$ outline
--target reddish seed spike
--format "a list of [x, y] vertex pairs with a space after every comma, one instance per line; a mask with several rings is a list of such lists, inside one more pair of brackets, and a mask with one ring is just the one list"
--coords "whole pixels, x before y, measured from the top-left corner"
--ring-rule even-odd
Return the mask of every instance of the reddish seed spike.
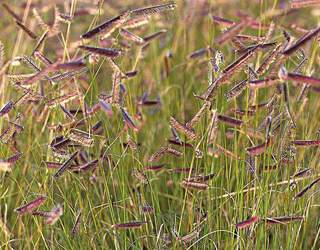
[[64, 13], [59, 13], [59, 17], [58, 18], [63, 22], [68, 23], [73, 21], [74, 15], [71, 16], [71, 15]]
[[80, 130], [73, 129], [70, 131], [69, 138], [69, 139], [77, 143], [78, 143], [83, 146], [88, 147], [92, 147], [94, 143], [94, 139], [87, 133]]
[[267, 146], [267, 144], [266, 143], [262, 143], [262, 144], [257, 145], [246, 149], [249, 155], [252, 156], [256, 156], [264, 153]]
[[81, 222], [82, 215], [82, 211], [80, 210], [77, 215], [76, 218], [75, 222], [71, 231], [72, 238], [73, 236], [74, 238], [79, 231]]
[[144, 167], [144, 170], [147, 171], [159, 171], [163, 169], [165, 165], [163, 164], [159, 164], [161, 165], [156, 165], [148, 166]]
[[86, 39], [90, 39], [98, 35], [99, 34], [105, 34], [110, 35], [114, 30], [118, 28], [122, 25], [129, 19], [130, 15], [130, 13], [128, 12], [124, 12], [124, 13], [109, 20], [97, 26], [91, 30], [82, 35], [81, 34], [81, 38]]
[[121, 107], [120, 109], [121, 109], [122, 116], [124, 121], [127, 126], [135, 131], [136, 131], [140, 130], [138, 128], [135, 124], [132, 119], [124, 108]]
[[243, 122], [242, 120], [237, 119], [224, 115], [219, 114], [217, 117], [218, 120], [232, 126], [236, 126], [238, 127], [242, 126]]
[[320, 177], [319, 177], [313, 181], [300, 191], [294, 198], [295, 199], [297, 199], [301, 197], [310, 189], [317, 183], [320, 181]]
[[211, 17], [212, 17], [213, 22], [223, 25], [227, 27], [230, 27], [235, 25], [236, 23], [233, 21], [226, 19], [222, 17], [212, 15]]
[[144, 184], [148, 184], [149, 182], [149, 181], [146, 174], [142, 171], [135, 168], [134, 168], [132, 172], [133, 177], [135, 177], [140, 183]]
[[304, 169], [303, 169], [299, 171], [292, 176], [292, 178], [295, 178], [303, 176], [310, 174], [310, 172], [313, 170], [310, 168], [306, 168]]
[[14, 107], [14, 102], [10, 100], [10, 101], [5, 104], [0, 110], [0, 117], [4, 116], [4, 115], [9, 113]]
[[293, 143], [297, 146], [303, 146], [307, 147], [312, 146], [320, 146], [320, 140], [294, 140]]
[[249, 88], [252, 89], [268, 88], [279, 84], [280, 82], [278, 77], [272, 77], [263, 79], [250, 80], [249, 83]]
[[61, 141], [59, 137], [59, 140], [57, 142], [53, 141], [52, 141], [50, 145], [52, 148], [59, 149], [64, 148], [70, 144], [71, 140], [68, 138], [64, 138], [62, 137]]
[[169, 153], [178, 157], [182, 156], [182, 153], [178, 151], [168, 147], [161, 147], [160, 149], [150, 156], [148, 160], [149, 162], [153, 162], [158, 160], [163, 156], [168, 153]]
[[57, 105], [61, 105], [71, 101], [77, 98], [78, 98], [78, 93], [76, 92], [72, 93], [71, 93], [60, 96], [53, 99], [51, 99], [46, 102], [47, 106], [47, 107], [51, 108], [55, 108]]
[[146, 214], [150, 214], [154, 212], [154, 208], [150, 205], [149, 204], [145, 204], [142, 208], [142, 212]]
[[256, 112], [255, 110], [249, 110], [251, 109], [246, 110], [240, 109], [231, 109], [232, 112], [234, 112], [234, 114], [241, 116], [253, 116], [257, 113]]
[[162, 4], [148, 7], [144, 7], [142, 8], [133, 10], [130, 12], [132, 16], [149, 16], [155, 14], [160, 13], [167, 10], [173, 10], [176, 6], [177, 5], [173, 2], [169, 2], [169, 3]]
[[6, 128], [0, 136], [0, 141], [5, 144], [6, 144], [11, 140], [13, 136], [16, 131], [16, 130], [15, 126], [14, 126], [10, 123], [7, 129]]
[[49, 213], [51, 212], [43, 211], [33, 211], [32, 214], [34, 216], [38, 216], [48, 218], [49, 217]]
[[34, 57], [40, 60], [43, 64], [47, 66], [54, 63], [52, 63], [52, 62], [39, 51], [35, 51], [34, 53]]
[[144, 37], [143, 40], [147, 43], [152, 41], [162, 36], [167, 33], [167, 30], [165, 29], [161, 29], [163, 30], [160, 30], [156, 32], [151, 34]]
[[60, 168], [62, 164], [57, 162], [45, 162], [45, 163], [49, 169], [59, 169]]
[[166, 153], [173, 155], [177, 157], [180, 157], [184, 154], [179, 151], [169, 147], [167, 147]]
[[138, 72], [138, 71], [135, 70], [135, 71], [126, 72], [125, 74], [127, 78], [131, 78], [136, 76]]
[[150, 17], [148, 16], [137, 16], [132, 18], [131, 18], [125, 22], [122, 26], [122, 28], [127, 29], [136, 28], [144, 25], [150, 22]]
[[236, 52], [240, 54], [245, 53], [246, 53], [254, 48], [258, 46], [260, 50], [261, 49], [267, 49], [276, 45], [277, 44], [273, 42], [271, 43], [264, 43], [251, 45], [241, 50], [237, 50]]
[[32, 201], [28, 203], [27, 204], [15, 209], [15, 211], [19, 213], [19, 215], [23, 215], [27, 213], [30, 213], [37, 208], [43, 204], [46, 199], [46, 197], [44, 196], [39, 196], [39, 197]]
[[209, 186], [207, 185], [209, 184], [201, 182], [189, 181], [184, 180], [181, 182], [181, 186], [186, 189], [192, 188], [191, 189], [203, 190], [207, 190]]
[[35, 35], [29, 28], [28, 28], [23, 24], [20, 22], [16, 20], [15, 22], [19, 28], [20, 27], [26, 34], [28, 34], [29, 37], [33, 39], [37, 39], [36, 33]]
[[85, 172], [89, 170], [94, 169], [97, 167], [97, 166], [99, 162], [99, 160], [97, 159], [80, 166], [76, 166], [78, 167], [74, 169], [73, 172], [78, 172], [76, 173]]
[[16, 162], [21, 158], [23, 154], [21, 152], [17, 152], [15, 155], [11, 156], [10, 157], [6, 159], [6, 163], [7, 162], [11, 164], [15, 163]]
[[222, 72], [220, 76], [208, 87], [205, 93], [202, 97], [202, 98], [206, 100], [210, 100], [213, 96], [215, 92], [216, 89], [227, 80], [232, 78], [234, 74], [241, 70], [247, 65], [248, 61], [252, 58], [259, 46], [256, 46], [251, 50], [244, 54], [235, 61], [227, 66]]
[[314, 6], [318, 6], [320, 5], [320, 1], [318, 0], [291, 0], [290, 3], [290, 8], [293, 9], [297, 9], [309, 7]]
[[119, 34], [125, 39], [131, 41], [140, 45], [144, 44], [144, 39], [123, 28], [121, 30], [120, 28]]
[[187, 181], [196, 182], [206, 182], [212, 179], [215, 175], [214, 173], [210, 173], [212, 174], [204, 175], [200, 175], [192, 176], [189, 178], [184, 179]]
[[222, 73], [224, 74], [224, 75], [223, 79], [225, 82], [226, 78], [230, 77], [230, 79], [232, 75], [237, 72], [241, 69], [246, 66], [246, 64], [248, 61], [255, 53], [260, 47], [260, 45], [256, 45], [251, 49], [225, 68]]
[[297, 83], [301, 84], [302, 83], [307, 83], [311, 85], [318, 86], [320, 86], [320, 79], [315, 77], [302, 75], [297, 73], [293, 73], [287, 72], [288, 73], [284, 76], [284, 80], [290, 80]]
[[286, 55], [290, 55], [306, 43], [313, 38], [317, 36], [320, 31], [320, 27], [317, 27], [317, 28], [303, 36], [299, 39], [293, 44], [285, 49], [282, 53], [282, 54]]
[[247, 220], [237, 223], [236, 226], [237, 229], [243, 229], [248, 227], [258, 222], [260, 218], [258, 216], [254, 216], [252, 217]]
[[78, 153], [78, 151], [77, 151], [73, 153], [61, 166], [54, 175], [54, 178], [57, 178], [61, 176], [67, 169], [68, 168], [69, 168], [73, 160], [74, 160]]
[[194, 240], [198, 238], [200, 234], [200, 231], [197, 229], [188, 234], [183, 236], [184, 237], [179, 237], [179, 236], [175, 238], [185, 244]]
[[131, 229], [138, 228], [148, 223], [145, 221], [131, 221], [133, 222], [121, 223], [112, 225], [112, 228], [121, 229]]
[[211, 119], [209, 127], [207, 142], [209, 144], [214, 144], [217, 137], [217, 126], [218, 116], [216, 110], [211, 110]]
[[276, 58], [279, 54], [281, 50], [283, 45], [280, 43], [274, 48], [264, 60], [256, 72], [259, 75], [263, 74], [268, 70], [270, 66], [276, 59]]
[[232, 88], [225, 94], [227, 101], [228, 102], [232, 100], [234, 98], [235, 98], [241, 94], [247, 85], [248, 81], [246, 78], [245, 80], [244, 80], [237, 84]]
[[284, 224], [296, 221], [302, 221], [304, 220], [304, 216], [280, 216], [282, 217], [277, 217], [265, 218], [266, 223], [271, 224]]
[[121, 100], [120, 88], [121, 80], [121, 72], [119, 71], [115, 71], [112, 76], [112, 103], [118, 105], [120, 104]]
[[179, 131], [185, 134], [188, 138], [192, 140], [196, 139], [196, 135], [193, 129], [187, 127], [176, 120], [175, 118], [171, 117], [170, 118], [170, 125], [178, 131]]
[[63, 63], [60, 63], [55, 66], [55, 70], [79, 70], [86, 66], [87, 65], [83, 62], [85, 61], [79, 60], [75, 60], [77, 61], [71, 61]]
[[241, 41], [247, 41], [258, 42], [262, 42], [266, 40], [266, 38], [262, 36], [255, 36], [244, 34], [241, 34], [234, 36]]
[[193, 52], [191, 52], [188, 56], [187, 55], [188, 59], [193, 59], [201, 57], [206, 55], [208, 52], [209, 51], [207, 47], [206, 48], [202, 48]]
[[105, 113], [108, 117], [112, 117], [113, 115], [112, 106], [104, 100], [100, 99], [99, 102], [99, 104], [101, 108]]
[[269, 137], [268, 140], [264, 143], [251, 147], [250, 147], [246, 149], [249, 155], [253, 157], [264, 153], [267, 147], [271, 145], [272, 143], [272, 141]]
[[111, 48], [102, 48], [89, 46], [83, 45], [79, 46], [80, 49], [96, 54], [107, 57], [113, 58], [117, 57], [121, 54], [122, 50], [121, 49]]
[[56, 68], [55, 68], [59, 62], [56, 62], [56, 63], [49, 65], [45, 68], [33, 76], [32, 76], [21, 83], [23, 85], [29, 85], [33, 84], [38, 81], [42, 79], [43, 77], [47, 77], [48, 73], [55, 71], [56, 71]]
[[87, 70], [87, 68], [84, 68], [84, 69], [76, 71], [72, 71], [68, 72], [60, 73], [51, 77], [50, 79], [54, 82], [58, 82], [63, 80], [67, 80], [72, 78], [76, 76], [86, 72]]

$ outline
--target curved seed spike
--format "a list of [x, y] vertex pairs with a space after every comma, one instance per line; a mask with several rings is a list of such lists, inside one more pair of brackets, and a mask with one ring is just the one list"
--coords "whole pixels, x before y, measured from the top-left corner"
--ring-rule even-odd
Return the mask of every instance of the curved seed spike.
[[142, 8], [133, 10], [131, 11], [131, 15], [134, 16], [147, 16], [155, 14], [168, 10], [173, 10], [176, 6], [177, 5], [173, 2], [169, 2], [164, 4], [147, 7]]
[[45, 196], [39, 196], [39, 197], [32, 201], [28, 203], [27, 204], [15, 209], [15, 211], [19, 213], [21, 215], [28, 213], [30, 213], [34, 210], [40, 206], [45, 202], [46, 198]]
[[320, 27], [317, 27], [317, 28], [303, 36], [290, 46], [285, 49], [282, 53], [282, 54], [286, 55], [290, 55], [310, 40], [316, 36], [317, 36], [320, 31]]
[[127, 22], [130, 16], [130, 12], [124, 12], [124, 13], [117, 16], [109, 20], [108, 20], [82, 35], [81, 34], [81, 38], [86, 39], [90, 39], [98, 35], [103, 33], [106, 37], [106, 35], [109, 36], [114, 30], [118, 28], [122, 25]]

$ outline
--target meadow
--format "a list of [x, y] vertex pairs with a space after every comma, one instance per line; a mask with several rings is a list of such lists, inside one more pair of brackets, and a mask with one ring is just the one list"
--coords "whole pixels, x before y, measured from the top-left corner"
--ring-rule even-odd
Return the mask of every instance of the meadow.
[[319, 191], [320, 115], [319, 32], [320, 0], [179, 0], [175, 1], [147, 0], [2, 0], [0, 8], [0, 249], [320, 249]]

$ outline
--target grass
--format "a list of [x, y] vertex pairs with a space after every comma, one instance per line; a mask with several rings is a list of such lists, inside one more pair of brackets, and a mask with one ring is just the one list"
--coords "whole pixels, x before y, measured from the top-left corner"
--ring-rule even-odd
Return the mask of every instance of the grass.
[[[241, 129], [218, 122], [216, 142], [237, 157], [222, 153], [215, 156], [209, 153], [212, 146], [207, 143], [210, 112], [206, 112], [194, 128], [198, 136], [192, 144], [204, 153], [202, 158], [197, 158], [195, 150], [185, 147], [174, 147], [183, 153], [183, 157], [166, 156], [154, 164], [165, 164], [164, 170], [157, 172], [145, 171], [149, 184], [143, 185], [132, 175], [133, 169], [143, 170], [148, 164], [148, 157], [166, 144], [171, 134], [169, 122], [171, 116], [182, 122], [188, 122], [204, 103], [192, 94], [203, 94], [208, 86], [208, 68], [209, 54], [195, 59], [188, 59], [188, 55], [193, 51], [210, 46], [213, 51], [222, 50], [225, 62], [222, 69], [238, 58], [230, 41], [222, 45], [214, 43], [217, 36], [223, 32], [223, 27], [211, 21], [211, 14], [236, 21], [240, 20], [237, 11], [243, 11], [268, 26], [273, 19], [277, 27], [270, 41], [285, 42], [281, 29], [285, 27], [293, 37], [298, 38], [304, 34], [289, 26], [295, 24], [308, 30], [316, 28], [319, 20], [316, 10], [307, 8], [276, 18], [266, 17], [267, 13], [281, 9], [282, 1], [177, 1], [177, 9], [155, 15], [148, 24], [130, 31], [143, 37], [164, 28], [168, 30], [164, 36], [151, 42], [149, 48], [142, 52], [141, 46], [133, 45], [130, 50], [116, 60], [123, 72], [138, 70], [138, 75], [124, 82], [126, 93], [124, 104], [129, 114], [141, 128], [138, 132], [125, 128], [119, 107], [114, 106], [112, 118], [100, 111], [86, 120], [80, 130], [89, 131], [96, 122], [101, 121], [103, 125], [103, 134], [94, 136], [94, 147], [84, 148], [91, 160], [99, 158], [102, 153], [113, 160], [100, 160], [96, 171], [77, 174], [67, 171], [59, 178], [53, 178], [55, 171], [47, 168], [45, 161], [64, 161], [55, 158], [50, 147], [51, 140], [58, 135], [69, 135], [69, 129], [57, 130], [48, 126], [69, 121], [58, 106], [54, 108], [41, 120], [36, 121], [43, 108], [43, 103], [22, 103], [0, 119], [1, 133], [19, 112], [23, 117], [21, 123], [24, 129], [16, 138], [18, 150], [24, 154], [8, 173], [0, 172], [0, 249], [228, 249], [320, 249], [319, 197], [316, 185], [299, 199], [292, 199], [318, 175], [319, 147], [298, 147], [295, 160], [287, 164], [279, 163], [275, 171], [262, 171], [265, 167], [274, 164], [273, 154], [279, 161], [283, 142], [287, 140], [288, 120], [282, 121], [274, 143], [261, 155], [254, 158], [256, 169], [253, 174], [249, 171], [245, 160], [247, 156], [246, 148], [264, 142], [257, 138], [257, 131], [250, 135], [250, 129], [256, 129], [267, 114], [266, 110], [260, 110], [253, 116], [234, 116], [230, 110], [240, 107], [247, 110], [251, 102], [249, 87], [238, 97], [230, 102], [226, 102], [225, 93], [234, 85], [247, 77], [243, 69], [218, 89], [210, 108], [221, 114], [227, 114], [245, 122]], [[61, 12], [72, 15], [87, 6], [94, 10], [93, 14], [73, 18], [72, 22], [61, 24], [61, 33], [46, 39], [40, 50], [53, 61], [62, 58], [67, 61], [85, 54], [80, 50], [72, 50], [72, 45], [80, 39], [80, 35], [106, 19], [116, 16], [123, 10], [158, 4], [160, 1], [96, 1], [97, 5], [71, 0], [68, 10], [64, 4], [57, 4]], [[84, 80], [79, 76], [52, 86], [47, 80], [42, 80], [46, 96], [50, 99], [76, 90], [83, 95], [80, 103], [75, 101], [66, 104], [67, 109], [80, 109], [84, 101], [90, 107], [98, 102], [98, 94], [111, 92], [112, 86], [112, 70], [107, 60], [101, 57], [97, 64], [87, 64], [88, 70], [83, 76]], [[310, 87], [301, 103], [296, 101], [302, 86], [288, 81], [290, 107], [296, 122], [295, 136], [289, 139], [315, 139], [319, 124], [319, 94]], [[4, 63], [17, 56], [30, 55], [36, 43], [15, 25], [11, 16], [1, 7], [0, 37], [5, 49]], [[47, 9], [44, 1], [28, 0], [24, 1], [5, 1], [39, 38], [43, 33], [32, 14], [33, 4], [39, 3], [38, 9], [46, 22], [52, 21], [52, 8]], [[58, 204], [62, 204], [64, 213], [54, 225], [47, 225], [45, 218], [29, 215], [20, 216], [14, 209], [33, 200], [40, 194], [46, 195], [47, 200], [38, 210], [49, 211]], [[0, 77], [1, 107], [10, 100], [16, 100], [21, 94], [8, 79], [7, 74], [32, 73], [29, 68], [21, 65], [17, 67], [11, 66]], [[183, 188], [180, 183], [193, 173], [177, 173], [169, 169], [190, 168], [196, 173], [215, 174], [214, 178], [208, 182], [209, 188], [205, 191]], [[300, 73], [319, 77], [318, 39], [313, 39], [303, 46], [308, 61]], [[207, 218], [202, 222], [198, 237], [185, 244], [174, 235], [174, 229], [181, 238], [197, 229], [197, 219], [205, 213]], [[294, 215], [304, 216], [304, 220], [287, 223], [269, 224], [262, 219], [266, 218]], [[150, 99], [160, 98], [161, 106], [138, 108], [137, 102], [146, 90], [150, 95]], [[257, 90], [254, 103], [261, 103], [268, 100], [277, 90], [276, 86]], [[117, 229], [112, 225], [133, 221], [147, 221], [145, 225], [135, 229]], [[292, 190], [292, 175], [302, 168], [312, 168], [312, 175], [296, 178], [296, 188]], [[260, 50], [249, 63], [256, 70], [270, 50]], [[283, 62], [287, 70], [291, 73], [299, 62], [296, 52]], [[246, 28], [240, 33], [264, 37], [269, 30], [261, 27], [257, 29]], [[236, 224], [252, 217], [257, 216], [261, 219], [246, 229], [236, 229]], [[11, 143], [0, 145], [0, 158], [5, 159], [13, 155]], [[141, 202], [152, 205], [153, 213], [143, 215], [136, 190], [140, 186]], [[82, 214], [79, 232], [73, 238], [71, 232], [79, 210]], [[135, 151], [125, 146], [128, 136], [141, 145]], [[286, 106], [282, 95], [279, 102], [279, 110], [284, 111]], [[89, 45], [98, 45], [98, 39], [94, 38]], [[117, 30], [111, 35], [121, 41]], [[143, 120], [137, 119], [140, 111]], [[36, 91], [40, 84], [33, 84]], [[187, 140], [181, 133], [182, 140]], [[37, 59], [37, 64], [43, 66]]]

